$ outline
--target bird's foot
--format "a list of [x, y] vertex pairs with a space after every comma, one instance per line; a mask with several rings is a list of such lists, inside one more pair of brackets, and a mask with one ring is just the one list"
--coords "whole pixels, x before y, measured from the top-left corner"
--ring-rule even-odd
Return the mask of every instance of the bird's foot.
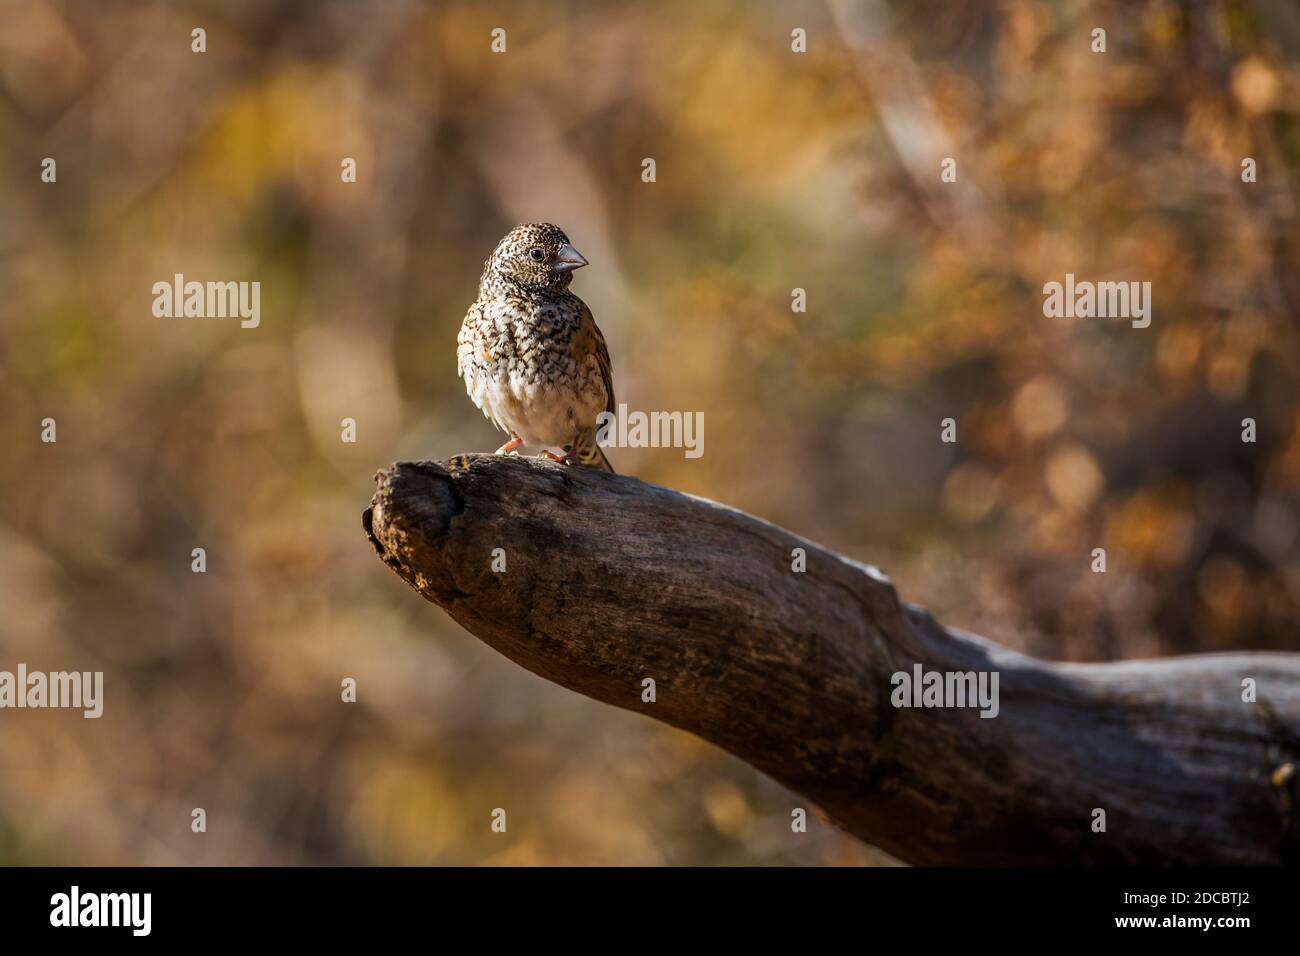
[[567, 456], [558, 456], [548, 450], [543, 449], [538, 455], [537, 457], [563, 464], [569, 464], [570, 462]]
[[516, 450], [522, 443], [522, 439], [515, 435], [511, 440], [507, 442], [497, 449], [496, 454], [507, 454], [517, 456], [518, 452]]

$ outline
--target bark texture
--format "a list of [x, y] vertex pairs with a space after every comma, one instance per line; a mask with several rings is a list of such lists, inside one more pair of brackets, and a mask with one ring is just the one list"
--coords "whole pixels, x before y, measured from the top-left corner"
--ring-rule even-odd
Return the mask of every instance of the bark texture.
[[[528, 670], [579, 693], [683, 728], [728, 750], [820, 806], [846, 830], [912, 864], [1281, 864], [1300, 858], [1296, 765], [1300, 758], [1300, 655], [1255, 653], [1082, 665], [1038, 660], [939, 624], [922, 609], [903, 603], [882, 573], [737, 510], [630, 478], [522, 458], [474, 454], [442, 462], [403, 462], [381, 472], [363, 525], [385, 564], [474, 635]], [[903, 709], [891, 705], [891, 676], [920, 663], [926, 671], [998, 672], [1000, 713], [988, 720], [975, 708]], [[1243, 678], [1256, 681], [1258, 702], [1242, 701]], [[807, 551], [806, 572], [790, 569], [795, 547]], [[644, 678], [655, 680], [656, 702], [642, 702]], [[1093, 832], [1094, 809], [1105, 810], [1106, 832]], [[504, 549], [506, 572], [492, 570], [496, 548]]]

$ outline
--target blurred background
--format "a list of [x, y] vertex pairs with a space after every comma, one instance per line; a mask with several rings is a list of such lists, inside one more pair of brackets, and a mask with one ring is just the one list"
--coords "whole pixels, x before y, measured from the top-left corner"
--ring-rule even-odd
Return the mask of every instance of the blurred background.
[[[806, 835], [790, 833], [790, 809], [805, 803], [721, 751], [680, 732], [568, 693], [497, 657], [378, 562], [360, 527], [375, 470], [394, 460], [493, 450], [502, 440], [470, 402], [455, 372], [455, 336], [491, 247], [517, 221], [554, 220], [593, 263], [573, 283], [608, 336], [619, 399], [633, 408], [704, 412], [705, 457], [687, 461], [679, 449], [611, 450], [618, 471], [727, 502], [880, 568], [946, 623], [1047, 658], [1080, 661], [1254, 648], [1300, 651], [1300, 229], [1300, 8], [1293, 2], [694, 2], [119, 2], [3, 0], [0, 28], [0, 669], [104, 670], [105, 716], [56, 711], [0, 712], [0, 864], [882, 864], [892, 862], [813, 816]], [[1043, 318], [1041, 286], [1070, 272], [1082, 279], [1152, 282], [1153, 324]], [[152, 284], [173, 277], [261, 282], [261, 324], [154, 317]], [[958, 420], [957, 444], [937, 440], [942, 418]], [[489, 832], [494, 807], [508, 809], [508, 834]], [[340, 703], [342, 678], [358, 680], [358, 703]], [[190, 832], [193, 807], [208, 811], [207, 834]], [[1091, 573], [1092, 548], [1107, 549], [1107, 574]], [[208, 572], [191, 573], [192, 548], [206, 548]], [[341, 183], [342, 158], [357, 160], [358, 182]], [[40, 442], [43, 418], [57, 420], [57, 444]], [[57, 183], [40, 182], [43, 158], [57, 159]], [[807, 30], [807, 54], [791, 52], [792, 29]], [[1258, 442], [1241, 442], [1243, 417], [1257, 420]], [[357, 421], [357, 442], [340, 441], [342, 418]], [[1241, 182], [1243, 158], [1256, 160], [1258, 182]], [[806, 289], [807, 312], [791, 312], [792, 289]], [[191, 52], [193, 28], [205, 28], [207, 53]], [[956, 159], [957, 182], [940, 182], [944, 158]], [[1094, 28], [1107, 30], [1107, 52], [1091, 52]]]

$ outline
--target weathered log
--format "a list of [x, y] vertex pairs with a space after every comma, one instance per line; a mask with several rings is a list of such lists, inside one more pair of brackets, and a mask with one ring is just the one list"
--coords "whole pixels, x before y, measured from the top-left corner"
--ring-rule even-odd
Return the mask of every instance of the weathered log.
[[[1300, 740], [1300, 654], [1248, 653], [1082, 665], [1042, 661], [938, 624], [925, 611], [902, 602], [881, 573], [737, 510], [626, 477], [523, 458], [475, 455], [444, 462], [399, 463], [382, 472], [363, 524], [388, 566], [471, 633], [523, 667], [571, 690], [667, 722], [717, 744], [814, 802], [846, 830], [910, 863], [924, 864], [1273, 864], [1295, 862], [1300, 852], [1296, 801]], [[1000, 709], [989, 719], [973, 707], [907, 708], [894, 706], [895, 676], [925, 671], [997, 673]], [[806, 572], [791, 570], [796, 547], [806, 549]], [[1242, 700], [1245, 678], [1255, 681], [1257, 702]], [[655, 680], [655, 702], [642, 701], [645, 678]], [[505, 571], [492, 569], [497, 548], [505, 559]], [[1096, 832], [1097, 809], [1105, 810], [1105, 831]]]

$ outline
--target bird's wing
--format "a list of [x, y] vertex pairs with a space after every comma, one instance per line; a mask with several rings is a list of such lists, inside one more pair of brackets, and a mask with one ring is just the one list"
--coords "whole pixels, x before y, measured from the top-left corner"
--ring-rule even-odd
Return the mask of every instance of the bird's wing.
[[458, 335], [457, 362], [458, 375], [463, 379], [467, 393], [483, 413], [496, 428], [509, 433], [510, 429], [495, 417], [491, 402], [487, 400], [484, 393], [486, 369], [486, 363], [490, 361], [483, 335], [484, 315], [484, 305], [480, 299], [470, 306]]
[[580, 366], [588, 355], [595, 355], [600, 375], [607, 397], [605, 410], [611, 413], [615, 412], [616, 404], [612, 376], [611, 360], [604, 337], [597, 325], [589, 308], [583, 302], [578, 332], [574, 337], [574, 356]]
[[476, 300], [470, 307], [459, 331], [457, 341], [457, 373], [462, 378], [466, 378], [467, 369], [472, 368], [474, 343], [474, 333], [480, 321], [481, 313], [481, 304]]

